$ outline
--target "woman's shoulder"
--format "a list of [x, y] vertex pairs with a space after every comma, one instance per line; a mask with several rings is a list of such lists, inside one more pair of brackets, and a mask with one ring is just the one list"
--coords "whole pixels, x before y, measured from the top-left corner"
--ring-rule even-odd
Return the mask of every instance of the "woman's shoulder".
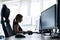
[[13, 24], [18, 25], [18, 23], [14, 22], [13, 23]]
[[14, 18], [13, 23], [14, 24], [18, 24], [15, 20]]

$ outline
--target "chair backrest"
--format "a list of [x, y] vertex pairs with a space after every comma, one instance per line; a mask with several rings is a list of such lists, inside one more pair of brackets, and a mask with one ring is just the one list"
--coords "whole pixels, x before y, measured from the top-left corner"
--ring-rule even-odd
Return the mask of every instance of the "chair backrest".
[[[5, 10], [3, 8], [1, 12], [1, 24], [2, 24], [2, 27], [5, 35], [5, 37], [10, 37], [11, 36], [14, 35], [14, 32], [12, 31], [11, 26], [10, 26], [9, 15], [10, 15], [10, 9], [9, 8], [7, 8]], [[3, 18], [5, 18], [5, 20]], [[5, 10], [6, 10], [6, 11]], [[4, 12], [5, 11], [5, 12]], [[6, 25], [5, 25], [6, 24]]]
[[14, 35], [16, 34], [12, 31], [9, 20], [6, 20], [6, 26], [3, 21], [2, 25], [3, 29], [5, 36], [5, 37], [9, 37]]
[[8, 36], [12, 36], [15, 35], [15, 34], [12, 29], [10, 25], [10, 24], [9, 20], [6, 20], [6, 28], [8, 35]]

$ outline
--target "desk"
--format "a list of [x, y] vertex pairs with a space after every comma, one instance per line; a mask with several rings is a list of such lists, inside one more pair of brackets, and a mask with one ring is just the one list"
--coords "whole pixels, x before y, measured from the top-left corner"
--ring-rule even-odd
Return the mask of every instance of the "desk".
[[60, 40], [60, 39], [51, 39], [50, 36], [45, 36], [41, 34], [34, 34], [30, 35], [26, 34], [26, 36], [25, 34], [26, 38], [15, 38], [15, 36], [12, 36], [8, 38], [2, 39], [3, 40]]

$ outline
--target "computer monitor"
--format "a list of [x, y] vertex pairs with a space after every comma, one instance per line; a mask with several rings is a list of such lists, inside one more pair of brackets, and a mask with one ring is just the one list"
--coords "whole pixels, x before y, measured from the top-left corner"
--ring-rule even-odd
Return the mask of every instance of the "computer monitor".
[[56, 27], [56, 4], [54, 4], [54, 5], [47, 9], [41, 13], [41, 29], [52, 29]]

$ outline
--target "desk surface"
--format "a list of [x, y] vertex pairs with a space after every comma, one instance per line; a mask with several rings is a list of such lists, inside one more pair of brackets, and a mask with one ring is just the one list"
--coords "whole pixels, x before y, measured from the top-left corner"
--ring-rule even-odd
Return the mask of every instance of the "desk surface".
[[8, 38], [2, 39], [0, 40], [60, 40], [60, 39], [51, 39], [50, 36], [46, 36], [39, 34], [34, 34], [30, 35], [26, 34], [26, 36], [25, 34], [26, 38], [15, 38], [15, 36], [12, 36]]

